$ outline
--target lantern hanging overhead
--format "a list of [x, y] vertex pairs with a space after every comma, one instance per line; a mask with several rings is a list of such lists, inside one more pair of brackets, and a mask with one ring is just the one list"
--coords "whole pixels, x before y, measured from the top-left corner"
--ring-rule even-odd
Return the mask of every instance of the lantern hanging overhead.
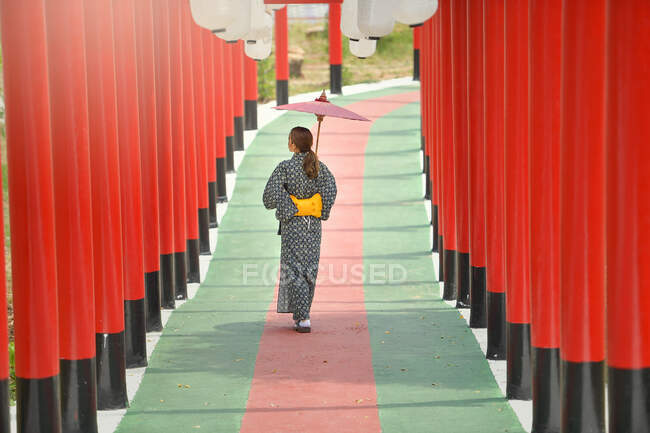
[[438, 0], [393, 0], [393, 18], [397, 21], [412, 26], [417, 26], [422, 24], [434, 15], [438, 8]]
[[378, 39], [391, 33], [394, 26], [394, 20], [392, 15], [393, 11], [393, 0], [357, 0], [358, 4], [358, 9], [357, 24], [360, 31], [369, 39]]
[[213, 32], [223, 32], [235, 19], [237, 15], [237, 3], [232, 0], [190, 0], [190, 7], [192, 16], [196, 24]]
[[271, 53], [272, 49], [272, 38], [266, 38], [261, 40], [253, 41], [247, 41], [245, 44], [245, 54], [250, 58], [258, 61], [263, 60], [269, 57]]
[[363, 38], [364, 36], [359, 29], [357, 22], [358, 13], [358, 0], [344, 0], [341, 10], [341, 33], [351, 40], [357, 41]]
[[234, 42], [246, 36], [246, 34], [251, 30], [251, 4], [254, 0], [245, 0], [237, 3], [236, 16], [232, 23], [226, 27], [225, 31], [221, 31], [219, 32], [213, 31], [216, 36], [229, 42]]
[[250, 31], [246, 34], [244, 39], [248, 41], [255, 41], [263, 38], [272, 31], [273, 19], [266, 11], [263, 0], [253, 0], [251, 12], [251, 26]]
[[378, 41], [364, 38], [357, 41], [350, 39], [349, 44], [350, 52], [354, 55], [359, 58], [364, 59], [371, 56], [375, 53], [376, 49], [377, 42]]

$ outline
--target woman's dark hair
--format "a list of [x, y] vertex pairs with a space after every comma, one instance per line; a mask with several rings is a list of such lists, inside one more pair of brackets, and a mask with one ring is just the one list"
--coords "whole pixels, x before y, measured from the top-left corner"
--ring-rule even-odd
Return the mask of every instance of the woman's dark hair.
[[303, 168], [307, 176], [311, 179], [315, 179], [318, 175], [318, 170], [319, 164], [317, 155], [311, 150], [313, 142], [313, 137], [311, 131], [306, 128], [297, 126], [290, 131], [289, 137], [291, 141], [298, 149], [302, 153], [307, 153], [303, 161]]

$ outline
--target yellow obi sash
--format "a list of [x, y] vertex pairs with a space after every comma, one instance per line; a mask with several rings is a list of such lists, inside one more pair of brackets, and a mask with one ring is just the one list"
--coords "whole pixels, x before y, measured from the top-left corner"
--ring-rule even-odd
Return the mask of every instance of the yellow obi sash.
[[290, 196], [292, 200], [296, 206], [298, 210], [293, 216], [313, 216], [319, 218], [321, 217], [322, 209], [322, 199], [321, 194], [317, 193], [310, 198], [304, 199], [299, 199], [292, 195]]

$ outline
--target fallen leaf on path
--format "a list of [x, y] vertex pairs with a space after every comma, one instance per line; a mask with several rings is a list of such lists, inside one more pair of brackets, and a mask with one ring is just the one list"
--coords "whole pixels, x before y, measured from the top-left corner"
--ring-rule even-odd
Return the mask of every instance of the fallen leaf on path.
[[363, 399], [359, 399], [355, 400], [356, 403], [359, 404], [363, 402]]
[[177, 388], [182, 388], [183, 385], [181, 384], [176, 385], [179, 387]]
[[391, 332], [389, 331], [385, 331], [385, 334], [391, 334]]
[[401, 371], [404, 372], [408, 371], [408, 369], [404, 368], [402, 368]]
[[189, 388], [188, 389], [192, 387], [189, 385], [185, 385], [185, 388]]
[[239, 362], [243, 360], [243, 358], [237, 358], [239, 359], [235, 359], [234, 362]]

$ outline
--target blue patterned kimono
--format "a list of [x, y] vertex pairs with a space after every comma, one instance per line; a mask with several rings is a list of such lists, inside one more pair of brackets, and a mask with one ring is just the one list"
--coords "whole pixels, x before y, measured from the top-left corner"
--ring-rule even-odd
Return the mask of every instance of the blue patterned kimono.
[[[279, 288], [277, 309], [278, 313], [292, 313], [295, 321], [308, 319], [313, 298], [320, 256], [321, 234], [321, 220], [327, 220], [337, 194], [335, 179], [325, 164], [319, 161], [319, 175], [314, 179], [310, 179], [303, 170], [303, 160], [307, 153], [295, 153], [291, 159], [281, 162], [272, 173], [264, 190], [263, 199], [264, 206], [268, 209], [276, 209], [275, 216], [280, 221], [281, 243], [281, 256]], [[289, 195], [293, 195], [299, 199], [311, 198], [315, 193], [320, 193], [323, 205], [321, 219], [311, 216], [293, 216], [298, 210]]]

